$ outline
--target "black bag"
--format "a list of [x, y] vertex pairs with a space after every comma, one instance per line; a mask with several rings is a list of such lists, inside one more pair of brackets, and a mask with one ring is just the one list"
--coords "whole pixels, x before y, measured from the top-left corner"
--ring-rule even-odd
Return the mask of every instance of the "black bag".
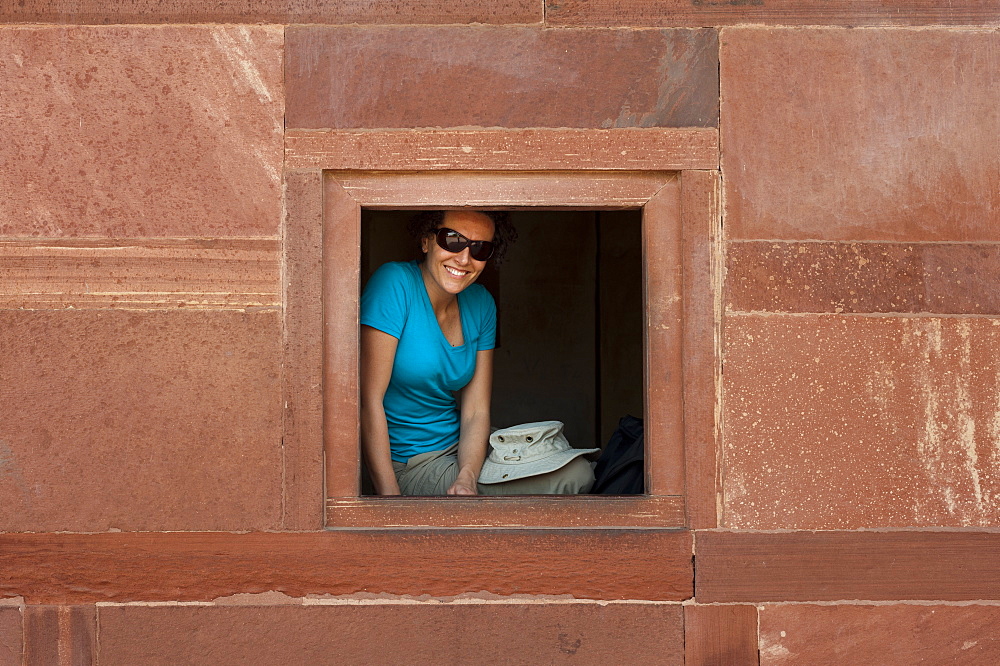
[[627, 415], [620, 419], [618, 427], [609, 440], [596, 464], [595, 471], [596, 478], [591, 494], [642, 494], [644, 490], [644, 449], [643, 420]]

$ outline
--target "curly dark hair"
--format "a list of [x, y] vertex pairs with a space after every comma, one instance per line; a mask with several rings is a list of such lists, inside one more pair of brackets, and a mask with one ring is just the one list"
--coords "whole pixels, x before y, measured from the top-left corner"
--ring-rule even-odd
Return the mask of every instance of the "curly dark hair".
[[[491, 259], [498, 263], [502, 261], [510, 244], [517, 240], [517, 232], [510, 220], [510, 214], [506, 211], [477, 211], [487, 216], [494, 222], [494, 253]], [[446, 210], [426, 210], [417, 213], [411, 217], [407, 225], [407, 230], [419, 244], [424, 237], [435, 232], [444, 222]]]

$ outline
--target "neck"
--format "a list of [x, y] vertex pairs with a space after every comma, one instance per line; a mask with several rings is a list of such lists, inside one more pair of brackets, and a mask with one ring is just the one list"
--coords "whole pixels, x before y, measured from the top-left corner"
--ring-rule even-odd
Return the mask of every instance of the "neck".
[[422, 280], [432, 308], [436, 314], [442, 314], [457, 302], [457, 298], [455, 294], [448, 293], [441, 289], [439, 285], [431, 279], [424, 263], [420, 264]]

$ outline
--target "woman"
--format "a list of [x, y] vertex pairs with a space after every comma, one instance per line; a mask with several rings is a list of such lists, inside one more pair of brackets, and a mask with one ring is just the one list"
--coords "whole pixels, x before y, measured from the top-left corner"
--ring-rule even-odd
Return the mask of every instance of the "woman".
[[594, 477], [587, 462], [578, 458], [555, 472], [504, 483], [480, 485], [478, 479], [488, 447], [496, 317], [496, 307], [490, 294], [480, 285], [474, 284], [491, 257], [500, 257], [515, 234], [506, 213], [458, 210], [425, 212], [412, 219], [409, 230], [418, 239], [424, 256], [421, 262], [394, 262], [383, 265], [372, 275], [361, 300], [361, 423], [363, 451], [375, 489], [379, 495], [443, 495], [570, 493], [588, 490]]

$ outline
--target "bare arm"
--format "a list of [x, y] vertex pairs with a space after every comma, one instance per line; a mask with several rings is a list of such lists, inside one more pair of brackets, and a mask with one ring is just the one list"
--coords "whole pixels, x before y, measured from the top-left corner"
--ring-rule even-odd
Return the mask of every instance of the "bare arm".
[[475, 373], [469, 384], [463, 388], [460, 396], [461, 426], [458, 453], [458, 463], [459, 471], [456, 480], [446, 493], [450, 495], [478, 495], [477, 482], [481, 468], [486, 457], [490, 432], [490, 416], [493, 370], [493, 350], [482, 350], [477, 352]]
[[392, 466], [387, 422], [382, 401], [391, 376], [398, 339], [372, 327], [361, 325], [361, 355], [360, 359], [361, 375], [361, 429], [362, 449], [376, 492], [380, 495], [400, 495], [400, 490]]

